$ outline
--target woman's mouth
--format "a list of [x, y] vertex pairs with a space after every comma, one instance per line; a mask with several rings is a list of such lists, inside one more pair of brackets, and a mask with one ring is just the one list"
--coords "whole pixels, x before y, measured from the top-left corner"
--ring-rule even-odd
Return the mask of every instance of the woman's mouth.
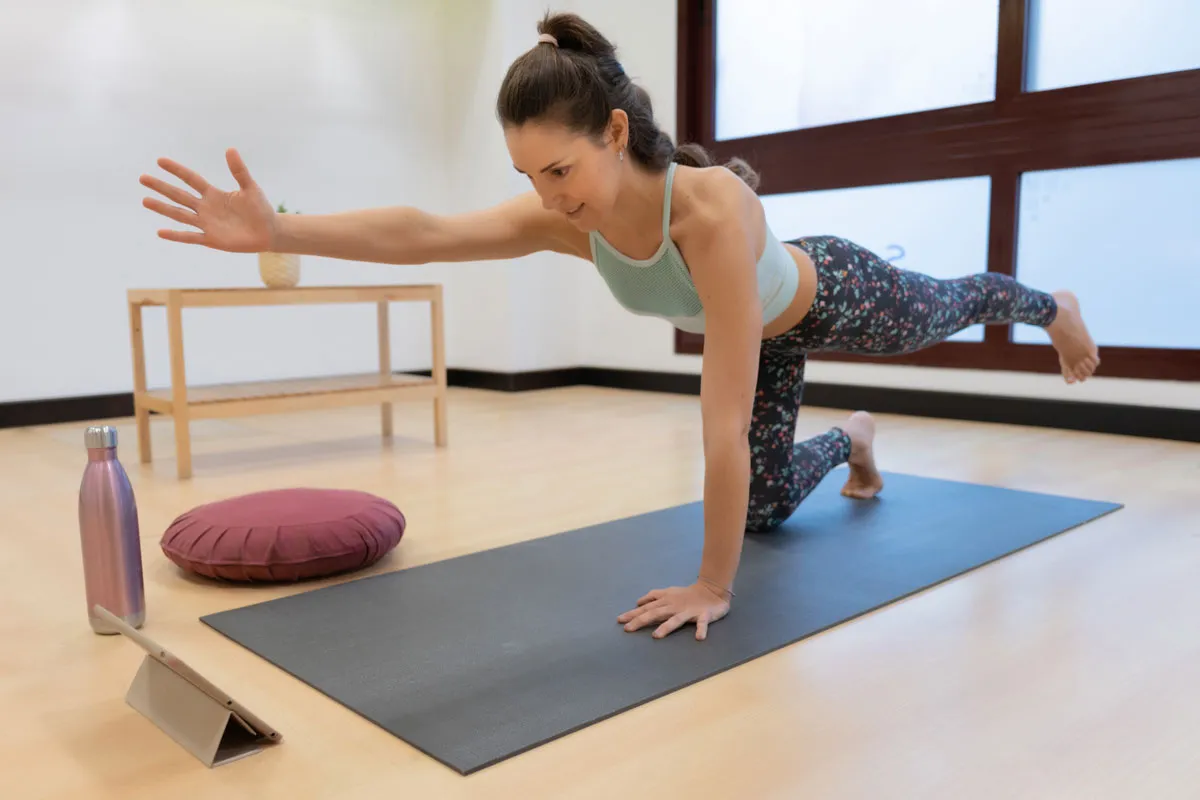
[[566, 212], [566, 216], [570, 219], [577, 219], [580, 215], [585, 205], [581, 203], [580, 205], [573, 210]]

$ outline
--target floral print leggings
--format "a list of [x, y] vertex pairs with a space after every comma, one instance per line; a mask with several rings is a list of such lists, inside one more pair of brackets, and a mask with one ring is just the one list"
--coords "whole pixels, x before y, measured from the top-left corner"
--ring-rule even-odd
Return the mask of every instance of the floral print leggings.
[[752, 465], [747, 527], [750, 532], [767, 532], [781, 525], [830, 471], [850, 458], [851, 440], [839, 426], [803, 442], [794, 442], [797, 412], [800, 408], [807, 352], [827, 351], [882, 355], [906, 354], [940, 342], [958, 331], [975, 324], [1025, 323], [1045, 327], [1054, 320], [1058, 304], [1051, 295], [1025, 286], [1005, 275], [990, 272], [951, 279], [936, 279], [920, 273], [899, 268], [857, 244], [831, 235], [792, 240], [813, 259], [818, 275], [817, 293], [811, 310], [795, 328], [762, 343], [750, 435]]

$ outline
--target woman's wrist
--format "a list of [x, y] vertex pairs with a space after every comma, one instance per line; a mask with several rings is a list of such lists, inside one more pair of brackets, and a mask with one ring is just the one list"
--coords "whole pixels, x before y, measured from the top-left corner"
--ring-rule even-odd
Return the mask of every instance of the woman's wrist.
[[302, 215], [273, 212], [270, 227], [270, 239], [269, 248], [272, 252], [287, 253], [296, 253], [301, 252], [299, 248], [300, 237], [295, 229], [294, 225], [299, 222]]
[[730, 600], [736, 593], [729, 587], [724, 586], [720, 583], [711, 579], [707, 578], [702, 575], [697, 575], [697, 582], [710, 590], [723, 600]]

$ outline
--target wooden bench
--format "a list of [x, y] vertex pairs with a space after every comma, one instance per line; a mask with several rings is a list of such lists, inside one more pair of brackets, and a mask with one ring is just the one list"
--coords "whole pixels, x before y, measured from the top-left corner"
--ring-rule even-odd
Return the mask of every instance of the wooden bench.
[[[153, 412], [174, 417], [178, 478], [192, 477], [192, 464], [189, 422], [193, 419], [225, 417], [377, 403], [381, 406], [382, 437], [391, 438], [393, 430], [392, 403], [416, 397], [433, 398], [434, 444], [443, 448], [447, 442], [446, 378], [442, 287], [437, 284], [421, 285], [388, 285], [287, 288], [133, 289], [127, 292], [131, 332], [134, 382], [134, 400], [140, 461], [148, 464], [152, 457], [148, 415]], [[377, 305], [379, 373], [294, 380], [278, 380], [199, 387], [187, 386], [182, 314], [183, 308], [316, 304], [373, 303]], [[389, 326], [390, 302], [430, 302], [432, 330], [432, 375], [427, 377], [392, 374]], [[165, 306], [170, 359], [170, 387], [151, 391], [147, 385], [142, 313], [147, 306]]]

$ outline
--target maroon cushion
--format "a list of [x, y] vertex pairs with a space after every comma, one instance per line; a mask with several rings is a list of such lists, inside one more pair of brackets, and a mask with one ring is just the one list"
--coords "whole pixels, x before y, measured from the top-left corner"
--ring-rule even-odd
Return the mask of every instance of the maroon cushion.
[[324, 576], [366, 567], [376, 562], [398, 544], [406, 527], [405, 517], [393, 503], [365, 492], [346, 490], [296, 488], [258, 492], [207, 504], [186, 512], [174, 520], [162, 536], [160, 546], [168, 558], [187, 571], [209, 577], [237, 581], [293, 581]]

